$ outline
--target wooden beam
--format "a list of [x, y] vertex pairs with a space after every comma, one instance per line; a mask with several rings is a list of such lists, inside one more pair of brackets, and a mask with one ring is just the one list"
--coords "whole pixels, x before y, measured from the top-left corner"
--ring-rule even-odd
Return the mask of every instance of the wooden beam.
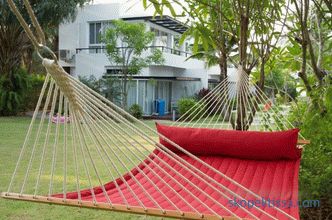
[[221, 218], [217, 216], [210, 214], [205, 214], [202, 216], [197, 213], [191, 212], [182, 212], [182, 215], [179, 211], [173, 210], [165, 210], [164, 214], [161, 209], [154, 208], [148, 208], [145, 211], [144, 208], [136, 206], [131, 206], [128, 210], [126, 205], [116, 204], [112, 206], [108, 203], [99, 202], [96, 204], [90, 201], [86, 201], [82, 200], [79, 204], [79, 200], [67, 199], [51, 197], [39, 196], [34, 197], [33, 195], [13, 193], [6, 193], [4, 192], [0, 194], [2, 198], [9, 199], [17, 200], [34, 202], [52, 204], [70, 206], [98, 209], [113, 211], [118, 212], [123, 212], [135, 214], [148, 215], [162, 217], [174, 218], [181, 219], [207, 220], [236, 220], [237, 218], [230, 216], [226, 216]]
[[310, 140], [300, 139], [297, 141], [298, 146], [299, 145], [305, 145], [310, 144]]

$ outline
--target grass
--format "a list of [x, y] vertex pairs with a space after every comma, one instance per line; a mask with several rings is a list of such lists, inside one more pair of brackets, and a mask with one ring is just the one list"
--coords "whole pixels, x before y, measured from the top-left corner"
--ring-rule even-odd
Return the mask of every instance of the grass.
[[[146, 217], [130, 214], [119, 213], [100, 210], [93, 210], [89, 209], [45, 204], [40, 204], [28, 202], [7, 200], [0, 198], [0, 219], [145, 219]], [[27, 132], [31, 118], [25, 117], [0, 117], [0, 148], [1, 152], [0, 157], [0, 192], [6, 192], [8, 186]], [[53, 134], [50, 136], [51, 142], [47, 145], [51, 147], [46, 151], [45, 162], [43, 167], [44, 173], [41, 175], [40, 184], [44, 186], [39, 188], [38, 195], [47, 195], [48, 191], [48, 186], [51, 178], [50, 174], [52, 158], [52, 142], [55, 138], [54, 130], [55, 132], [56, 125], [52, 124]], [[141, 149], [143, 153], [139, 158], [133, 154], [124, 155], [117, 149], [114, 155], [124, 156], [124, 160], [128, 156], [133, 162], [126, 161], [129, 170], [139, 163], [139, 159], [145, 158], [153, 148], [153, 145], [149, 144], [138, 135], [129, 131], [131, 130], [126, 129], [130, 136], [144, 146], [149, 146], [149, 149]], [[33, 195], [36, 179], [34, 179], [38, 174], [41, 157], [36, 156], [32, 163], [32, 167], [29, 173], [24, 193]], [[100, 168], [101, 178], [103, 183], [111, 181], [108, 170], [98, 156], [95, 146], [91, 140], [88, 140], [89, 148], [96, 164], [96, 167]], [[30, 153], [23, 157], [21, 165], [18, 170], [18, 178], [15, 179], [12, 192], [19, 192], [24, 178], [29, 161]], [[63, 167], [55, 169], [53, 180], [53, 193], [61, 193], [63, 188]], [[67, 179], [68, 187], [67, 191], [76, 191], [76, 174], [72, 159], [68, 165]], [[80, 172], [80, 183], [81, 189], [90, 187], [85, 175], [84, 174], [84, 165], [82, 162], [78, 164]], [[40, 141], [37, 145], [36, 155], [41, 155], [44, 141]], [[64, 158], [61, 156], [56, 157], [56, 164], [63, 164]], [[64, 130], [60, 130], [58, 141], [63, 142], [63, 136]], [[144, 121], [149, 127], [154, 128], [154, 121]], [[42, 126], [43, 134], [45, 135], [48, 126], [45, 122]], [[57, 155], [63, 155], [63, 148], [60, 146], [57, 150]], [[95, 175], [92, 184], [93, 186], [100, 185]], [[146, 128], [140, 124], [135, 125], [141, 130], [147, 132]], [[93, 167], [88, 163], [88, 171], [93, 174]], [[105, 137], [108, 141], [114, 141], [119, 145], [119, 141]], [[119, 177], [118, 173], [112, 170], [113, 177]], [[120, 173], [127, 173], [126, 169], [122, 168]], [[163, 121], [164, 124], [171, 124], [171, 121]], [[32, 132], [35, 136], [38, 125]], [[73, 158], [73, 154], [69, 153], [68, 158]], [[70, 131], [71, 124], [68, 124], [67, 130]], [[31, 152], [32, 148], [28, 148], [26, 152]], [[44, 140], [45, 136], [42, 136], [40, 140]], [[222, 123], [221, 127], [227, 126]], [[150, 219], [154, 219], [154, 217], [147, 217]], [[118, 162], [117, 166], [122, 167]], [[120, 126], [125, 129], [125, 126], [121, 125]], [[29, 146], [33, 147], [33, 142]], [[113, 157], [114, 161], [117, 160]]]
[[[7, 200], [0, 198], [0, 219], [82, 219], [144, 219], [147, 217], [130, 214], [118, 213], [100, 210], [93, 210], [89, 209], [45, 204], [40, 204], [28, 202]], [[0, 192], [6, 191], [12, 174], [29, 125], [31, 118], [25, 117], [2, 117], [0, 120], [0, 148], [1, 152], [0, 157]], [[55, 189], [60, 189], [62, 180], [61, 170], [57, 170], [54, 177]], [[41, 183], [48, 183], [50, 177], [44, 174], [41, 178]], [[71, 172], [68, 175], [68, 181], [74, 181], [74, 177]], [[154, 121], [148, 121], [145, 123], [154, 128]], [[37, 170], [35, 169], [31, 169], [31, 177]], [[103, 181], [107, 181], [107, 177], [103, 176]], [[28, 161], [28, 159], [24, 159], [24, 163]], [[145, 129], [141, 126], [138, 126], [142, 129]], [[143, 142], [144, 144], [144, 140], [139, 140]], [[29, 180], [27, 184], [29, 187]], [[93, 155], [96, 152], [92, 152]]]

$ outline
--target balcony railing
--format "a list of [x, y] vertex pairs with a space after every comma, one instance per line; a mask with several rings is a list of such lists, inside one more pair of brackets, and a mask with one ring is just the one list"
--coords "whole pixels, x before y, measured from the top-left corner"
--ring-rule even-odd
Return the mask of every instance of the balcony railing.
[[[158, 49], [162, 51], [163, 52], [177, 55], [187, 57], [191, 56], [192, 54], [188, 52], [164, 46], [150, 46], [149, 45], [148, 50], [152, 51], [156, 49]], [[96, 53], [97, 54], [102, 53], [106, 53], [106, 47], [104, 46], [94, 46], [96, 47], [82, 48], [76, 48], [76, 54], [78, 54], [85, 51], [92, 54]], [[117, 47], [118, 51], [119, 50], [129, 47]]]

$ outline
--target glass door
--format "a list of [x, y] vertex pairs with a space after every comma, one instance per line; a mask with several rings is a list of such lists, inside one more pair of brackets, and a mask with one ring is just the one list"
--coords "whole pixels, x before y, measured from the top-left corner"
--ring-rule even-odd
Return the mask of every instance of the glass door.
[[170, 112], [171, 102], [171, 89], [172, 83], [169, 81], [159, 81], [157, 82], [156, 93], [156, 99], [161, 99], [165, 100], [165, 110], [166, 112]]

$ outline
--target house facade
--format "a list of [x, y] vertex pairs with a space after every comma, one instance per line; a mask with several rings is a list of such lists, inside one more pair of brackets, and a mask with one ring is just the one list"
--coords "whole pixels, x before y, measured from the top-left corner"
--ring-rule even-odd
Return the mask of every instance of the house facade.
[[165, 62], [161, 65], [151, 65], [141, 71], [140, 74], [133, 76], [129, 83], [128, 101], [127, 106], [135, 104], [139, 104], [142, 108], [145, 115], [150, 115], [156, 113], [155, 102], [156, 98], [165, 100], [165, 108], [166, 112], [171, 112], [172, 104], [182, 97], [187, 97], [192, 96], [202, 88], [207, 88], [209, 83], [217, 83], [219, 71], [218, 67], [207, 68], [204, 61], [193, 59], [187, 59], [191, 54], [190, 45], [190, 41], [185, 42], [183, 45], [179, 46], [179, 37], [188, 27], [182, 23], [168, 16], [159, 17], [155, 17], [147, 15], [128, 15], [127, 10], [123, 10], [121, 3], [113, 3], [111, 4], [104, 4], [88, 5], [79, 10], [75, 21], [61, 24], [59, 28], [59, 52], [60, 62], [67, 72], [74, 76], [88, 76], [93, 75], [98, 79], [106, 74], [111, 75], [117, 73], [119, 67], [113, 66], [105, 52], [104, 46], [100, 40], [100, 35], [109, 27], [112, 20], [120, 19], [130, 22], [145, 22], [147, 31], [155, 31], [155, 39], [151, 46], [146, 50], [142, 56], [147, 55], [154, 49], [161, 49]]

